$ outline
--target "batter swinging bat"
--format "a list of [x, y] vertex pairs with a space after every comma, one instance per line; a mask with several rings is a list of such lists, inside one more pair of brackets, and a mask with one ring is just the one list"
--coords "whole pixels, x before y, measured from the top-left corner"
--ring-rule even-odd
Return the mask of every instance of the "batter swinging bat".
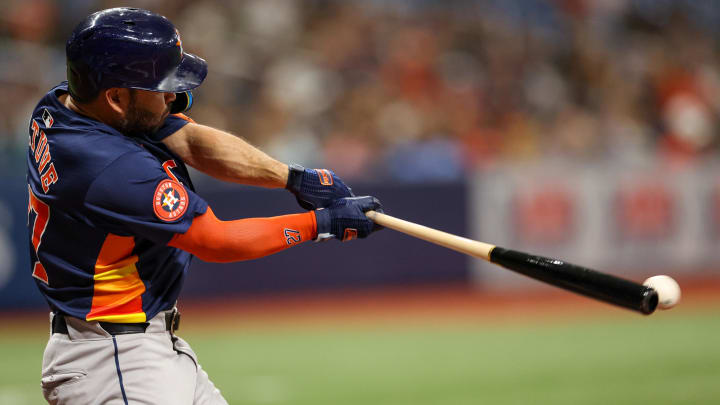
[[366, 216], [379, 225], [425, 240], [432, 243], [500, 265], [508, 269], [549, 284], [602, 301], [616, 305], [648, 315], [654, 312], [658, 304], [658, 294], [654, 289], [631, 281], [552, 258], [548, 258], [512, 250], [454, 235], [374, 211], [367, 211]]

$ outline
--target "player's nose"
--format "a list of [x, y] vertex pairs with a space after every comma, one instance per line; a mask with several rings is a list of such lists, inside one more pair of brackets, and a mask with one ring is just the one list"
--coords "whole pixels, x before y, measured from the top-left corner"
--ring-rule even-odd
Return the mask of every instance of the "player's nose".
[[167, 92], [169, 93], [164, 93], [165, 95], [165, 103], [168, 105], [175, 101], [177, 96], [176, 95], [174, 92]]

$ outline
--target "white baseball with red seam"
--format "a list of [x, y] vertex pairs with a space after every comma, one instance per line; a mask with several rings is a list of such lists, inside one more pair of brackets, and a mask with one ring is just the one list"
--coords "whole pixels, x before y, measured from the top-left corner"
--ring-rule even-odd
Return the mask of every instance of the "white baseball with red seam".
[[681, 289], [677, 282], [672, 278], [666, 275], [657, 275], [644, 280], [643, 285], [653, 288], [657, 292], [659, 300], [657, 305], [661, 309], [670, 309], [678, 303], [681, 297]]

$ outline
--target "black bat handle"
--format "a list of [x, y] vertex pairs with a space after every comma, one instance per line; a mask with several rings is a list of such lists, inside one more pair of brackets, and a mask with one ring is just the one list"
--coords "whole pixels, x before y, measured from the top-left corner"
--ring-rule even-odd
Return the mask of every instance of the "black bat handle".
[[508, 269], [549, 284], [605, 302], [640, 312], [647, 315], [654, 312], [658, 303], [658, 295], [654, 289], [631, 281], [556, 259], [533, 255], [518, 251], [496, 247], [491, 252], [490, 257], [491, 261]]

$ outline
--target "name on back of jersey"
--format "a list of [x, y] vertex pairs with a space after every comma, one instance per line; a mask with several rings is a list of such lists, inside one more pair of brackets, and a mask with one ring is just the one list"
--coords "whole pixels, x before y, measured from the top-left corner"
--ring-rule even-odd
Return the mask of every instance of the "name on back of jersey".
[[[34, 118], [30, 121], [29, 136], [29, 146], [31, 155], [34, 159], [41, 181], [41, 186], [46, 194], [49, 190], [51, 185], [57, 182], [59, 177], [54, 165], [50, 151], [47, 137], [43, 129], [41, 129], [38, 119]], [[53, 126], [54, 120], [49, 111], [45, 108], [40, 119], [45, 130]]]

